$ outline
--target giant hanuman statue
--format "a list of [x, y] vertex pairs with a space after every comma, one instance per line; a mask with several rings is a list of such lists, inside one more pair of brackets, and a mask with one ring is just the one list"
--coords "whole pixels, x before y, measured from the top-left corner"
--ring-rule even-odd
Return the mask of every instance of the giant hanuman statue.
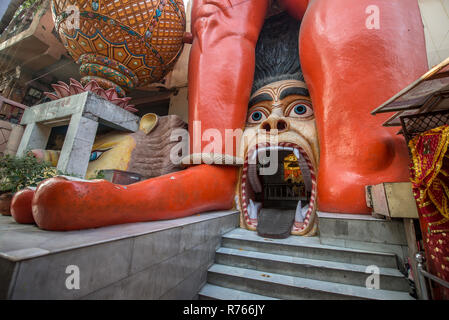
[[[293, 234], [308, 235], [314, 232], [315, 219], [314, 210], [342, 213], [370, 213], [365, 203], [364, 186], [382, 182], [408, 181], [408, 157], [405, 141], [392, 130], [381, 126], [386, 119], [382, 116], [371, 117], [370, 111], [426, 71], [427, 63], [424, 34], [417, 0], [392, 1], [388, 0], [193, 0], [192, 17], [193, 42], [189, 62], [189, 109], [190, 153], [184, 160], [188, 167], [184, 170], [123, 187], [103, 180], [87, 181], [76, 181], [61, 177], [52, 178], [41, 183], [31, 198], [22, 197], [20, 192], [16, 195], [12, 210], [31, 210], [35, 221], [40, 228], [48, 230], [71, 230], [134, 222], [177, 218], [211, 210], [228, 209], [234, 207], [236, 191], [245, 175], [245, 153], [240, 153], [235, 143], [231, 149], [224, 142], [219, 149], [216, 143], [201, 134], [211, 128], [225, 137], [227, 130], [242, 129], [257, 125], [268, 131], [277, 129], [282, 139], [282, 130], [295, 129], [298, 145], [301, 136], [309, 137], [301, 131], [303, 123], [317, 132], [317, 140], [311, 140], [311, 148], [302, 148], [300, 153], [308, 162], [313, 180], [312, 195], [308, 211], [300, 221], [295, 221]], [[292, 18], [300, 21], [298, 58], [301, 62], [303, 78], [275, 79], [260, 85], [252, 92], [256, 61], [256, 46], [262, 29], [267, 18], [273, 16], [274, 7], [284, 8]], [[254, 219], [243, 216], [242, 225], [251, 228], [255, 227]], [[284, 138], [284, 146], [294, 148], [293, 141]], [[247, 205], [240, 192], [241, 209]], [[259, 105], [268, 100], [269, 105]]]

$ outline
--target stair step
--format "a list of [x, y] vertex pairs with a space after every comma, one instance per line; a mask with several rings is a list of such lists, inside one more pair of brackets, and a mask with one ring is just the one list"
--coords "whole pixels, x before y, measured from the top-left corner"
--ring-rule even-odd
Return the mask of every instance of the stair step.
[[230, 266], [218, 264], [213, 264], [208, 271], [208, 283], [214, 285], [265, 296], [270, 296], [281, 299], [364, 299], [387, 300], [414, 300], [408, 293], [396, 291], [368, 289], [363, 287], [304, 278], [254, 270]]
[[[219, 248], [216, 252], [216, 263], [223, 265], [227, 265], [261, 271], [304, 278], [319, 280], [365, 287], [366, 278], [372, 273], [366, 273], [367, 267], [368, 266], [353, 264], [311, 259], [260, 252], [251, 251], [227, 248]], [[379, 280], [380, 288], [386, 290], [409, 291], [409, 285], [403, 274], [396, 269], [390, 268], [379, 268]]]
[[205, 284], [201, 290], [200, 289], [199, 296], [200, 300], [260, 300], [277, 300], [279, 299], [251, 293], [237, 290], [209, 284]]
[[261, 238], [254, 232], [245, 229], [237, 228], [223, 235], [222, 240], [222, 247], [234, 249], [253, 251], [296, 257], [345, 263], [361, 265], [375, 265], [379, 267], [390, 268], [398, 268], [397, 259], [395, 254], [330, 246], [321, 244], [318, 237], [299, 237], [291, 236], [285, 239], [275, 239]]

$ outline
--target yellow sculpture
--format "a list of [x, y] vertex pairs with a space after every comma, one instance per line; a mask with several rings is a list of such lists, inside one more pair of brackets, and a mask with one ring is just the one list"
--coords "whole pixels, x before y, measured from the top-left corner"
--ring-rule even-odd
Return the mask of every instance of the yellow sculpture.
[[[170, 162], [168, 150], [178, 142], [173, 142], [164, 138], [171, 130], [179, 128], [185, 128], [186, 124], [176, 115], [165, 116], [160, 118], [154, 114], [150, 113], [143, 116], [140, 121], [139, 132], [131, 133], [117, 131], [113, 131], [96, 137], [92, 149], [90, 159], [85, 178], [90, 179], [95, 178], [100, 171], [110, 169], [129, 171], [139, 173], [142, 177], [147, 178], [179, 170], [178, 166]], [[59, 160], [60, 151], [52, 150], [33, 149], [32, 152], [36, 158], [41, 159], [50, 163], [56, 167]]]
[[284, 179], [284, 181], [289, 181], [292, 183], [299, 183], [303, 181], [303, 179], [300, 168], [299, 166], [297, 157], [292, 153], [291, 153], [283, 159]]

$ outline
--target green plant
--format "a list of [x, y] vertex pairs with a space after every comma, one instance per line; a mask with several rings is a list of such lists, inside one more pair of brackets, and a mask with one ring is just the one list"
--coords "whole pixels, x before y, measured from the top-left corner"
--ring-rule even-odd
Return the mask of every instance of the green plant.
[[25, 0], [19, 7], [16, 11], [14, 15], [14, 19], [15, 18], [21, 13], [25, 10], [30, 8], [36, 5], [37, 3], [37, 5], [34, 9], [35, 13], [36, 12], [42, 7], [43, 3], [43, 1], [41, 0]]
[[33, 156], [28, 154], [23, 157], [15, 157], [7, 155], [0, 157], [0, 191], [5, 192], [16, 192], [28, 186], [37, 186], [37, 184], [43, 180], [62, 174], [60, 171], [53, 167], [49, 163], [38, 160]]
[[95, 172], [95, 176], [91, 178], [87, 179], [89, 180], [100, 179], [104, 179], [105, 177], [103, 170], [96, 170]]

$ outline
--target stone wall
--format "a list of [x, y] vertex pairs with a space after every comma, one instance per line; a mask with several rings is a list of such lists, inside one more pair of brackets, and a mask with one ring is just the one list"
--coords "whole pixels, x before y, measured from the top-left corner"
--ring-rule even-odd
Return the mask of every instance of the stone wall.
[[429, 68], [431, 68], [435, 65], [438, 64], [449, 57], [449, 0], [418, 0], [419, 5], [424, 26], [428, 59]]
[[[222, 211], [202, 214], [180, 219], [130, 224], [87, 230], [67, 232], [48, 232], [29, 225], [19, 225], [13, 222], [12, 217], [0, 217], [0, 299], [196, 299], [199, 289], [205, 284], [207, 270], [214, 260], [215, 251], [220, 245], [221, 235], [237, 227], [239, 215], [237, 211]], [[65, 284], [69, 276], [66, 272], [69, 265], [78, 266], [80, 278], [80, 289], [68, 290]]]

